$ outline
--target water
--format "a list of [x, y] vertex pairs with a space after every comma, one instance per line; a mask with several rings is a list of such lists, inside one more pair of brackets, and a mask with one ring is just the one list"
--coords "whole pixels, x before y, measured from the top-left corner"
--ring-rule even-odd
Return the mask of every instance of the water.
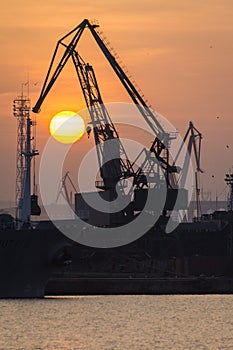
[[167, 296], [94, 296], [47, 298], [43, 300], [0, 300], [0, 350], [11, 350], [61, 350], [115, 350], [120, 349], [125, 350], [178, 349], [192, 350], [213, 349], [233, 349], [233, 295], [216, 295], [194, 296], [171, 295]]

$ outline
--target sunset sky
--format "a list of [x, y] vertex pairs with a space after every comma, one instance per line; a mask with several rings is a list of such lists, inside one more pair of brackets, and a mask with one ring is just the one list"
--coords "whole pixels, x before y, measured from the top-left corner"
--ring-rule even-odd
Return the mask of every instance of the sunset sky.
[[[233, 101], [233, 0], [227, 0], [122, 0], [114, 1], [108, 0], [91, 1], [69, 0], [65, 1], [57, 0], [27, 1], [9, 0], [1, 3], [0, 37], [1, 43], [0, 70], [0, 83], [1, 167], [0, 200], [12, 204], [15, 198], [16, 128], [16, 122], [12, 113], [13, 99], [20, 94], [22, 84], [30, 80], [30, 95], [32, 107], [36, 103], [57, 41], [86, 18], [98, 20], [101, 28], [142, 90], [154, 109], [167, 118], [184, 136], [190, 119], [195, 125], [203, 134], [202, 167], [205, 172], [201, 180], [205, 191], [212, 191], [212, 198], [225, 192], [224, 175], [229, 169], [233, 171], [233, 125], [232, 121]], [[73, 65], [67, 65], [50, 93], [47, 97], [38, 116], [37, 142], [40, 154], [49, 135], [49, 123], [52, 116], [62, 110], [79, 110], [85, 107], [84, 102]], [[88, 31], [80, 41], [80, 54], [85, 56], [85, 60], [94, 66], [105, 102], [124, 102], [129, 100]]]

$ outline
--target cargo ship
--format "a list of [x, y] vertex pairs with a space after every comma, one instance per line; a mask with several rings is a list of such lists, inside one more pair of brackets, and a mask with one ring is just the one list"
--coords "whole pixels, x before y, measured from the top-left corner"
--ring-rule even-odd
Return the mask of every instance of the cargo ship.
[[[1, 222], [0, 239], [1, 280], [0, 291], [0, 298], [29, 298], [42, 297], [46, 295], [136, 294], [207, 293], [233, 293], [233, 262], [232, 249], [233, 215], [232, 211], [221, 211], [205, 216], [198, 221], [190, 223], [182, 223], [170, 234], [165, 233], [165, 228], [168, 218], [161, 216], [156, 225], [138, 240], [123, 246], [114, 248], [93, 248], [74, 242], [61, 233], [51, 221], [42, 221], [34, 227], [16, 230], [12, 218], [2, 214], [0, 218]], [[74, 225], [72, 219], [69, 224]], [[62, 221], [57, 222], [62, 225]]]
[[172, 233], [166, 234], [165, 228], [168, 218], [161, 216], [156, 225], [138, 240], [121, 247], [107, 249], [87, 247], [77, 244], [73, 245], [70, 249], [72, 257], [72, 264], [67, 268], [55, 274], [46, 287], [46, 293], [50, 294], [148, 294], [221, 293], [233, 293], [233, 267], [232, 244], [233, 213], [229, 211], [219, 211], [202, 217], [198, 221], [180, 224]]

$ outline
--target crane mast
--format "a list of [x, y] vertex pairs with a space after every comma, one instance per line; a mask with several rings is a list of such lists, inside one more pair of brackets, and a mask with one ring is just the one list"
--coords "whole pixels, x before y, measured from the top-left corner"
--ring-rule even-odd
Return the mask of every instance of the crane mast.
[[100, 172], [103, 182], [96, 181], [96, 187], [103, 189], [114, 189], [119, 180], [134, 176], [134, 172], [130, 162], [129, 161], [116, 129], [104, 104], [101, 95], [93, 67], [87, 63], [86, 64], [75, 49], [72, 55], [72, 57], [82, 90], [91, 119], [91, 123], [93, 127], [95, 141]]

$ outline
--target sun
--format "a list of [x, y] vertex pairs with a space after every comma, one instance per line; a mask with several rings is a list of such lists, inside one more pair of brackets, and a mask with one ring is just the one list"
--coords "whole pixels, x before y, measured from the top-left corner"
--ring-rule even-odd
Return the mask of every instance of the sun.
[[50, 122], [49, 130], [52, 137], [59, 142], [66, 144], [70, 144], [75, 142], [83, 136], [85, 129], [84, 119], [75, 112], [71, 111], [62, 111], [53, 116], [53, 117]]

